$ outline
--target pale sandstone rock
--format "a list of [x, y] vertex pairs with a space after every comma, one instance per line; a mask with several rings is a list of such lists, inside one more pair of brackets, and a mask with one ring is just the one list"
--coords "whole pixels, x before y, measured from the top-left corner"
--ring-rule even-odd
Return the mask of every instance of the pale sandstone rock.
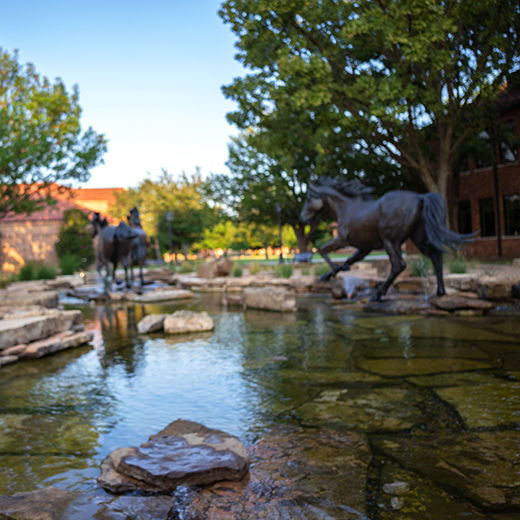
[[18, 356], [14, 355], [4, 355], [0, 356], [0, 366], [6, 365], [15, 362], [19, 360]]
[[233, 264], [232, 260], [226, 257], [220, 257], [220, 258], [201, 264], [198, 268], [197, 272], [197, 276], [203, 278], [212, 278], [224, 276], [229, 276]]
[[75, 333], [71, 331], [65, 331], [46, 339], [30, 343], [24, 351], [18, 356], [21, 358], [39, 358], [53, 353], [82, 345], [89, 342], [93, 339], [93, 334], [89, 332], [81, 332]]
[[163, 326], [165, 317], [169, 315], [165, 314], [151, 314], [142, 318], [137, 325], [138, 332], [142, 334], [163, 330]]
[[58, 293], [52, 291], [36, 292], [18, 292], [5, 290], [0, 292], [0, 305], [3, 307], [26, 306], [33, 305], [37, 305], [49, 308], [56, 308], [59, 303]]
[[486, 311], [494, 308], [495, 304], [486, 300], [462, 297], [454, 295], [452, 296], [447, 295], [437, 298], [432, 298], [432, 303], [437, 307], [441, 309], [450, 311], [466, 309], [479, 310]]
[[57, 326], [56, 318], [53, 316], [33, 316], [24, 318], [8, 320], [0, 320], [0, 351], [12, 346], [46, 338], [50, 336], [56, 332]]
[[255, 277], [251, 276], [244, 276], [246, 277], [232, 278], [228, 279], [226, 285], [226, 292], [240, 292], [244, 290], [244, 288], [251, 286], [255, 279]]
[[293, 292], [277, 288], [265, 287], [267, 288], [251, 288], [245, 289], [243, 294], [244, 300], [244, 305], [249, 308], [253, 308], [283, 312], [291, 312], [297, 310], [295, 297]]
[[222, 297], [222, 305], [225, 306], [235, 306], [242, 307], [243, 305], [243, 297], [242, 293], [235, 294], [229, 293], [224, 293]]
[[27, 348], [27, 344], [20, 344], [8, 348], [2, 351], [2, 355], [7, 356], [18, 356]]
[[491, 278], [486, 277], [479, 280], [477, 287], [477, 292], [480, 298], [485, 299], [499, 300], [502, 299], [508, 299], [512, 298], [512, 293], [513, 281], [506, 281], [494, 280]]
[[140, 303], [148, 303], [173, 300], [188, 299], [193, 298], [194, 294], [190, 291], [184, 290], [164, 289], [166, 290], [156, 290], [144, 293], [140, 295], [131, 293], [126, 294], [128, 300]]
[[214, 326], [214, 322], [207, 312], [198, 312], [182, 310], [167, 316], [164, 320], [164, 331], [167, 333], [175, 333], [173, 334], [192, 332], [199, 332], [213, 330]]

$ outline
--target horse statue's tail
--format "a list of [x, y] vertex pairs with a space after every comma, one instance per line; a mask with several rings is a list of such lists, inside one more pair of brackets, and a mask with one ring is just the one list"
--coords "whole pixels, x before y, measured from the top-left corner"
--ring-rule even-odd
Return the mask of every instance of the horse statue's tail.
[[447, 212], [445, 203], [443, 197], [439, 194], [430, 192], [421, 196], [423, 203], [423, 214], [428, 241], [435, 247], [441, 251], [446, 252], [446, 246], [452, 250], [459, 250], [465, 244], [469, 243], [478, 232], [470, 234], [462, 234], [449, 230], [447, 226]]

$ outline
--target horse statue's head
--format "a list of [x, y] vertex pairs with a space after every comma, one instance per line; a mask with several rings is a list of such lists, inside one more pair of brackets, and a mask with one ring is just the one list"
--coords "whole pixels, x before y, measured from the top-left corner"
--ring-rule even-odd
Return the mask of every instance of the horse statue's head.
[[128, 222], [131, 227], [137, 227], [141, 228], [142, 224], [140, 219], [140, 215], [139, 211], [137, 207], [133, 207], [130, 211], [128, 216], [127, 217]]
[[98, 212], [94, 212], [92, 217], [90, 221], [92, 227], [91, 230], [91, 237], [94, 238], [99, 232], [99, 231], [103, 226], [103, 220], [106, 222], [106, 219], [102, 219], [101, 220], [100, 213]]
[[307, 196], [303, 207], [300, 213], [299, 219], [302, 224], [306, 224], [310, 222], [323, 208], [324, 204], [322, 197], [314, 188], [314, 184], [309, 184], [307, 192]]

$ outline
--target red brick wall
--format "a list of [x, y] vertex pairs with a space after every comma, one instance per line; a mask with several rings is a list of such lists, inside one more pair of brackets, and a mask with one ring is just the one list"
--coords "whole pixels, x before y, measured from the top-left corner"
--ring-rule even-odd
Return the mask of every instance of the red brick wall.
[[[474, 231], [481, 229], [479, 205], [479, 200], [495, 196], [492, 166], [475, 170], [474, 163], [470, 160], [470, 170], [460, 175], [460, 184], [459, 201], [471, 201], [472, 227]], [[498, 166], [498, 186], [499, 210], [502, 239], [502, 258], [513, 258], [520, 257], [520, 236], [514, 237], [504, 235], [505, 231], [503, 196], [510, 194], [520, 194], [520, 164], [518, 162]], [[478, 238], [469, 246], [467, 253], [471, 256], [483, 258], [498, 258], [497, 236]], [[520, 140], [520, 110], [517, 110], [509, 114], [504, 118], [514, 120], [516, 138]]]

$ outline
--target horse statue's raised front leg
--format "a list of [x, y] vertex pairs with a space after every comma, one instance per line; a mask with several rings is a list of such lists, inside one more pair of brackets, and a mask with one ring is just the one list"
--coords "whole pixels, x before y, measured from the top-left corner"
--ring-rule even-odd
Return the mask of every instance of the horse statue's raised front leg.
[[347, 270], [351, 268], [342, 269], [346, 265], [341, 266], [333, 262], [329, 257], [327, 253], [330, 251], [334, 251], [346, 245], [346, 238], [340, 235], [337, 236], [337, 237], [323, 245], [323, 246], [317, 250], [320, 254], [330, 266], [332, 270], [319, 277], [323, 281], [327, 281], [334, 277], [338, 272], [342, 270]]

